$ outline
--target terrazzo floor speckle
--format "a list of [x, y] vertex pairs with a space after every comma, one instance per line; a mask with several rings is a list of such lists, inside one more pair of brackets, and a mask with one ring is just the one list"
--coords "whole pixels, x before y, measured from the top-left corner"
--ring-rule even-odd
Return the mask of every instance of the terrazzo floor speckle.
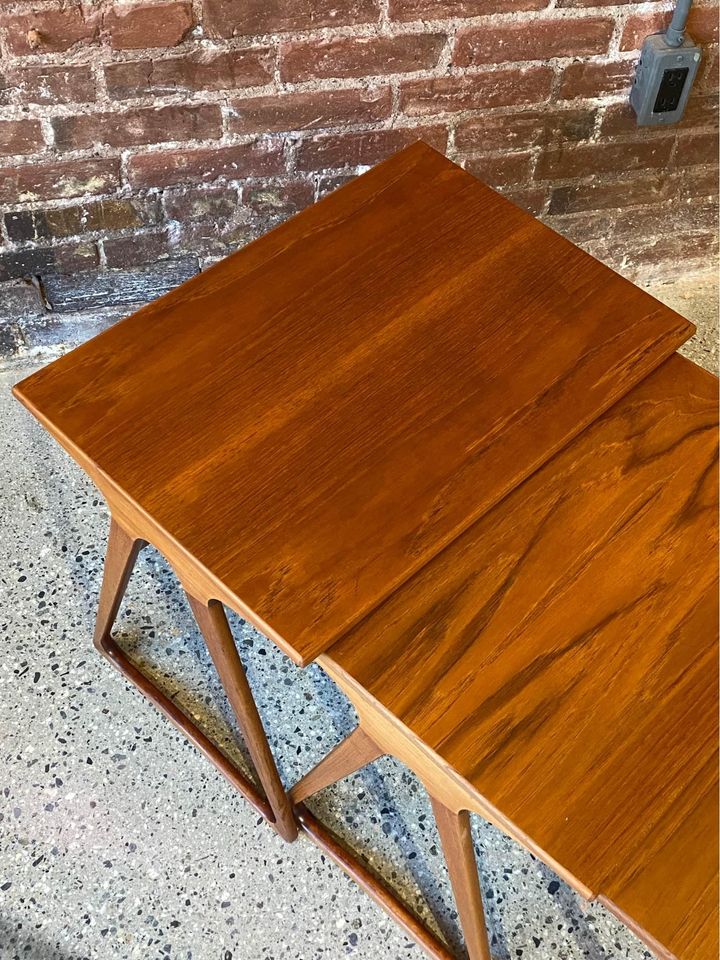
[[[0, 674], [0, 960], [91, 960], [109, 958], [179, 958], [183, 960], [306, 960], [352, 957], [390, 960], [425, 956], [378, 907], [307, 839], [287, 846], [168, 721], [92, 650], [91, 636], [108, 524], [107, 508], [83, 473], [8, 393], [11, 385], [31, 370], [15, 366], [0, 375], [1, 491], [0, 621], [3, 643]], [[474, 818], [475, 840], [496, 960], [650, 960], [652, 955], [616, 920], [596, 904], [585, 904], [549, 869], [490, 826]], [[318, 796], [308, 805], [394, 885], [428, 922], [436, 913], [440, 930], [456, 946], [458, 935], [444, 867], [427, 798], [414, 776], [387, 757]], [[141, 556], [119, 619], [118, 636], [128, 651], [152, 671], [163, 687], [239, 760], [231, 716], [182, 593], [163, 559], [149, 548]], [[316, 666], [302, 672], [251, 627], [233, 616], [231, 624], [286, 784], [296, 781], [354, 726], [353, 710]], [[703, 326], [698, 339], [717, 337]]]

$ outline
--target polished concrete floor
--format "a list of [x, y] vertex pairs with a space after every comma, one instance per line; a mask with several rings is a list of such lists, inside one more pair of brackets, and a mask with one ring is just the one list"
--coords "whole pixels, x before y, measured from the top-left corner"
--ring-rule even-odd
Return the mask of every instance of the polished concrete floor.
[[[32, 369], [27, 360], [0, 373], [0, 526], [4, 543], [0, 559], [0, 620], [3, 644], [0, 679], [0, 959], [178, 958], [200, 960], [269, 960], [355, 957], [388, 959], [423, 956], [386, 916], [306, 839], [286, 846], [196, 751], [92, 649], [91, 636], [108, 521], [106, 508], [85, 476], [9, 394], [9, 387]], [[650, 959], [651, 954], [619, 923], [598, 906], [585, 904], [550, 870], [491, 827], [475, 819], [475, 839], [495, 956], [500, 960]], [[452, 903], [427, 799], [415, 777], [386, 758], [320, 795], [312, 804], [317, 814], [358, 849], [428, 920], [436, 914], [442, 934], [458, 943]], [[162, 558], [149, 549], [141, 558], [120, 618], [120, 638], [131, 654], [150, 668], [165, 688], [240, 758], [228, 709], [181, 592]], [[316, 666], [300, 671], [248, 625], [233, 617], [235, 635], [286, 782], [291, 784], [353, 727], [353, 710]], [[699, 324], [699, 334], [686, 351], [705, 367], [717, 365], [717, 307], [711, 283], [690, 282], [655, 292]]]

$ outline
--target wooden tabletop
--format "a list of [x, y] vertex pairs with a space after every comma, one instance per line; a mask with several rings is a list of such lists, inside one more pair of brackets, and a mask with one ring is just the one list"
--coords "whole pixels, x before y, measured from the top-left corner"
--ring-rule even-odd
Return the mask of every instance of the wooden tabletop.
[[408, 729], [465, 778], [518, 837], [525, 837], [657, 947], [684, 960], [716, 960], [718, 953], [718, 784], [717, 379], [677, 355], [664, 364], [426, 566], [322, 658], [347, 689], [364, 689], [398, 725], [399, 737]]
[[422, 143], [417, 143], [219, 264], [23, 381], [15, 392], [91, 475], [106, 495], [129, 502], [169, 544], [223, 587], [223, 598], [301, 664], [312, 660], [691, 336], [693, 326]]

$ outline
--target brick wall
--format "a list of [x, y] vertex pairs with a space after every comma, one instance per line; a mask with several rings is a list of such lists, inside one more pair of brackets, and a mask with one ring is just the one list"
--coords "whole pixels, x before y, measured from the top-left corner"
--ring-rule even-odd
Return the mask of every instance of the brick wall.
[[124, 306], [149, 298], [246, 242], [402, 146], [420, 136], [605, 261], [638, 281], [712, 267], [716, 241], [718, 7], [710, 0], [695, 2], [689, 32], [705, 46], [705, 61], [684, 122], [675, 128], [637, 129], [625, 98], [642, 37], [667, 23], [672, 3], [595, 0], [141, 0], [131, 3], [0, 0], [0, 199], [1, 211], [0, 296], [8, 312], [33, 293], [20, 292], [21, 277], [36, 277], [35, 286], [57, 313], [112, 304]]

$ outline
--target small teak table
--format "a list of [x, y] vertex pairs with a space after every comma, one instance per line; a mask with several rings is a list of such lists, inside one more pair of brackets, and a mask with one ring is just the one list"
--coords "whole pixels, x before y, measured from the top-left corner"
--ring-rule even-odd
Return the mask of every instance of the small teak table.
[[[712, 660], [714, 650], [712, 414], [716, 380], [673, 354], [694, 327], [420, 142], [377, 167], [277, 229], [18, 384], [14, 392], [89, 474], [109, 504], [112, 520], [96, 633], [96, 646], [179, 726], [288, 841], [303, 827], [373, 894], [437, 958], [448, 950], [312, 817], [300, 799], [384, 752], [394, 753], [417, 772], [431, 793], [471, 957], [489, 957], [466, 810], [478, 811], [538, 854], [586, 896], [599, 895], [648, 942], [686, 958], [704, 958], [713, 933], [717, 845], [704, 843], [716, 808]], [[165, 554], [183, 585], [256, 767], [263, 793], [127, 658], [110, 634], [137, 552], [147, 542]], [[353, 699], [361, 720], [356, 732], [288, 795], [281, 782], [226, 620], [223, 604], [246, 618], [300, 665], [319, 661]], [[667, 875], [678, 847], [693, 853], [668, 891]]]

